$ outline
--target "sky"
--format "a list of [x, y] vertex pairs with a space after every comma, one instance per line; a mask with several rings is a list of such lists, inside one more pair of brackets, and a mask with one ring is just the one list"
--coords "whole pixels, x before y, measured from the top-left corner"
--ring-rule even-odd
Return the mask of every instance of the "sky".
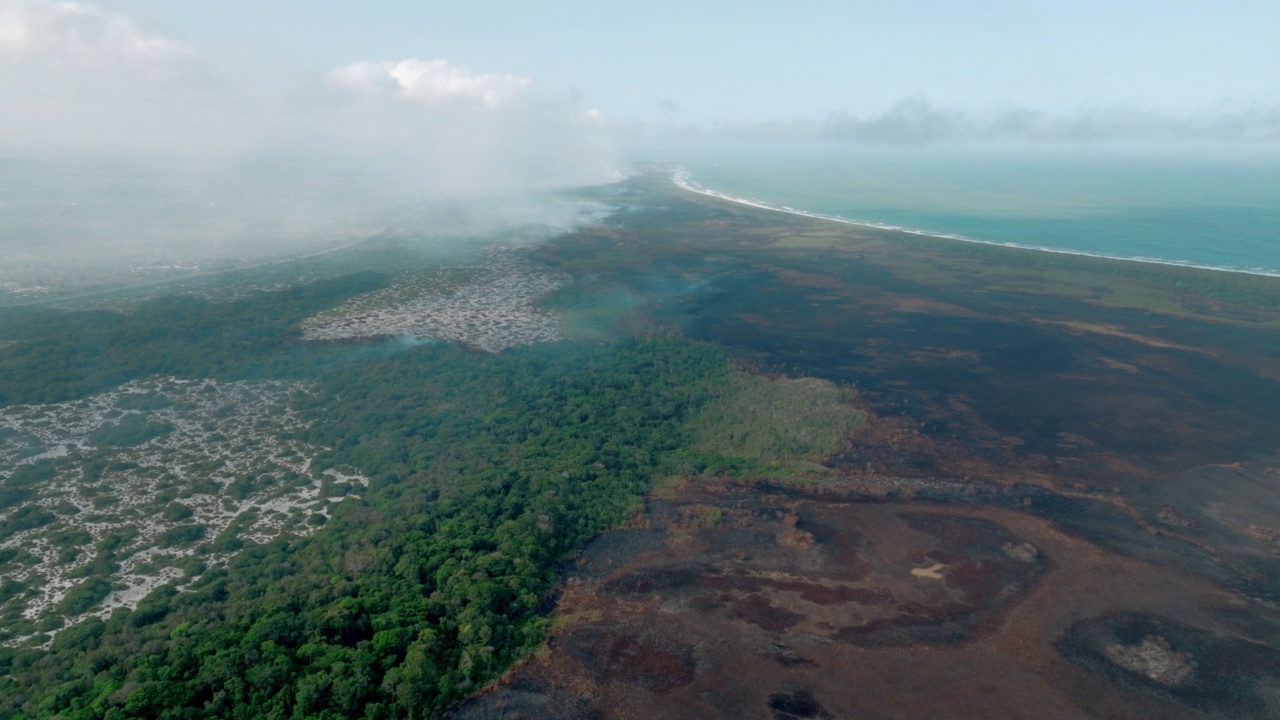
[[877, 113], [906, 97], [924, 95], [947, 107], [1021, 106], [1058, 114], [1096, 106], [1174, 113], [1201, 112], [1223, 102], [1274, 105], [1280, 96], [1279, 4], [1262, 0], [1185, 0], [1180, 2], [1072, 0], [1030, 3], [1007, 0], [869, 2], [812, 0], [804, 3], [653, 0], [629, 3], [576, 0], [523, 3], [476, 0], [469, 2], [218, 2], [127, 0], [113, 6], [212, 53], [236, 47], [280, 60], [295, 72], [316, 71], [361, 59], [440, 58], [487, 73], [512, 73], [531, 78], [548, 94], [576, 93], [618, 118], [659, 119], [673, 107], [695, 122], [773, 121], [822, 116], [832, 112]]
[[[276, 233], [313, 234], [346, 218], [345, 232], [374, 223], [373, 215], [407, 199], [518, 194], [615, 180], [631, 161], [721, 141], [910, 146], [1027, 143], [1185, 143], [1280, 146], [1280, 2], [1129, 0], [829, 2], [544, 0], [538, 3], [409, 1], [305, 2], [298, 0], [0, 0], [0, 247], [17, 234], [55, 226], [39, 213], [77, 206], [81, 214], [60, 213], [57, 226], [73, 247], [76, 232], [128, 236], [147, 207], [176, 212], [150, 232], [160, 238], [195, 222], [237, 233], [269, 224]], [[88, 207], [132, 207], [112, 232]], [[134, 184], [130, 202], [103, 204], [122, 173]], [[5, 158], [64, 162], [62, 175], [39, 173]], [[36, 175], [68, 191], [55, 202], [26, 185]], [[164, 163], [136, 173], [121, 163]]]
[[[13, 127], [26, 115], [50, 141], [75, 135], [90, 118], [65, 117], [100, 104], [146, 103], [166, 120], [200, 105], [182, 124], [204, 126], [211, 136], [263, 133], [266, 125], [287, 134], [325, 102], [332, 107], [343, 69], [365, 62], [365, 91], [376, 85], [377, 69], [419, 60], [418, 79], [440, 78], [449, 91], [398, 88], [407, 101], [444, 107], [452, 99], [494, 107], [529, 98], [583, 112], [634, 132], [679, 128], [710, 132], [809, 127], [836, 139], [877, 142], [984, 139], [1032, 123], [1054, 139], [1102, 138], [1123, 124], [1130, 138], [1146, 123], [1156, 133], [1211, 129], [1209, 140], [1275, 140], [1280, 110], [1280, 2], [1238, 0], [1017, 2], [1009, 0], [790, 3], [710, 0], [626, 2], [567, 0], [524, 3], [472, 0], [467, 3], [375, 0], [362, 2], [131, 0], [71, 3], [42, 0], [0, 0], [0, 58], [11, 76], [0, 83], [0, 102]], [[896, 134], [874, 124], [943, 125], [939, 139], [919, 129]], [[137, 124], [144, 119], [115, 109], [103, 117]], [[466, 96], [466, 84], [483, 84], [497, 94]], [[52, 25], [41, 39], [32, 16]], [[158, 144], [167, 134], [162, 126], [147, 133]], [[99, 74], [87, 74], [75, 64], [98, 65]], [[116, 31], [92, 30], [93, 18]], [[347, 91], [361, 82], [349, 72]]]

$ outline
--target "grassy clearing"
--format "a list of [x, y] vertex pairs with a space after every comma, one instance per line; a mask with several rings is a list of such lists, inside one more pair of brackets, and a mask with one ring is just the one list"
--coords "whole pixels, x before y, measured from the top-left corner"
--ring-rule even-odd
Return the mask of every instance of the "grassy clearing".
[[828, 472], [820, 461], [842, 448], [849, 432], [865, 420], [863, 413], [847, 403], [851, 392], [828, 381], [812, 378], [763, 378], [735, 371], [688, 423], [694, 439], [693, 447], [707, 464], [701, 471], [710, 474], [732, 474], [745, 479], [774, 478], [796, 480], [816, 479]]
[[619, 327], [628, 316], [636, 312], [643, 302], [643, 298], [622, 286], [591, 278], [575, 282], [550, 293], [539, 301], [538, 306], [551, 312], [557, 317], [563, 333], [568, 338], [584, 342], [599, 342], [619, 336]]
[[603, 617], [602, 611], [598, 609], [583, 610], [585, 611], [566, 613], [558, 613], [552, 616], [550, 624], [550, 629], [554, 630], [578, 624], [586, 624], [599, 623]]

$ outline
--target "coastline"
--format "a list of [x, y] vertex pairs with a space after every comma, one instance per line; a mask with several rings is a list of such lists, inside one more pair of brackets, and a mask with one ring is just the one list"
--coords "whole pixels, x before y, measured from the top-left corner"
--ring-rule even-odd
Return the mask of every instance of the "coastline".
[[879, 230], [891, 231], [931, 238], [956, 241], [990, 246], [1100, 259], [1266, 277], [1280, 278], [1280, 270], [1275, 271], [1215, 266], [1144, 257], [1129, 257], [1020, 244], [977, 239], [966, 236], [926, 231], [888, 224], [857, 220], [792, 208], [788, 206], [775, 206], [759, 201], [735, 196], [708, 188], [694, 181], [686, 168], [679, 167], [671, 171], [671, 181], [677, 187], [685, 191], [753, 208]]

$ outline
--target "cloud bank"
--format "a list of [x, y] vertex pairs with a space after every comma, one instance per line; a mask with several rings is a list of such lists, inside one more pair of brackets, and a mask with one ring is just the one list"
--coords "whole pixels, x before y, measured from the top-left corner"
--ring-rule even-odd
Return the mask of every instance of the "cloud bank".
[[[88, 3], [45, 0], [0, 0], [0, 104], [10, 110], [0, 114], [0, 154], [118, 154], [133, 158], [224, 159], [288, 153], [311, 156], [367, 157], [377, 165], [392, 160], [417, 167], [417, 178], [435, 192], [447, 190], [449, 177], [464, 177], [458, 189], [485, 191], [481, 178], [489, 169], [501, 191], [527, 182], [541, 186], [598, 183], [602, 166], [611, 164], [598, 112], [578, 107], [576, 99], [539, 96], [532, 78], [511, 73], [477, 71], [443, 58], [361, 59], [317, 73], [310, 80], [282, 79], [271, 58], [256, 58], [256, 64], [235, 66], [224, 59], [206, 56], [182, 41], [143, 28], [128, 17]], [[582, 157], [581, 164], [564, 163], [560, 156]]]
[[1016, 105], [990, 110], [970, 110], [943, 106], [920, 94], [903, 98], [882, 112], [858, 115], [843, 111], [832, 112], [822, 121], [802, 118], [759, 122], [723, 122], [711, 125], [678, 124], [669, 119], [660, 123], [631, 123], [626, 127], [632, 141], [643, 147], [648, 143], [673, 142], [679, 144], [725, 141], [750, 143], [831, 142], [870, 146], [1012, 145], [1016, 144], [1077, 145], [1102, 144], [1158, 145], [1194, 144], [1247, 146], [1280, 144], [1280, 105], [1222, 102], [1193, 114], [1175, 115], [1118, 107], [1086, 108], [1071, 114], [1054, 114]]
[[0, 152], [46, 153], [51, 151], [152, 153], [158, 149], [204, 148], [214, 152], [224, 150], [235, 126], [242, 124], [245, 116], [232, 112], [210, 111], [215, 105], [235, 106], [237, 99], [222, 85], [215, 65], [180, 40], [144, 30], [128, 17], [87, 3], [38, 0], [0, 0], [0, 107]]
[[1057, 116], [1025, 108], [1014, 107], [987, 113], [977, 113], [940, 107], [924, 96], [912, 96], [897, 102], [882, 114], [860, 117], [841, 112], [832, 114], [819, 128], [820, 134], [831, 139], [864, 144], [916, 145], [945, 143], [1120, 143], [1204, 142], [1215, 143], [1280, 143], [1280, 106], [1218, 106], [1194, 115], [1179, 117], [1119, 108], [1088, 109], [1072, 115]]

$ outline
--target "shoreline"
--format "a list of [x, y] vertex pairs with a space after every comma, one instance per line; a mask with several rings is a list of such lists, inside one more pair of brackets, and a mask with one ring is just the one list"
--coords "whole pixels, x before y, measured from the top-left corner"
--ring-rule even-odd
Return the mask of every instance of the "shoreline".
[[933, 232], [874, 222], [854, 220], [842, 217], [796, 209], [788, 206], [774, 206], [760, 201], [743, 198], [707, 188], [694, 181], [687, 169], [677, 168], [671, 172], [671, 181], [677, 187], [685, 191], [753, 208], [879, 230], [885, 230], [932, 238], [1006, 248], [1101, 259], [1265, 277], [1280, 278], [1280, 270], [1274, 271], [1213, 266], [1143, 257], [1127, 257], [995, 241], [976, 239], [959, 235]]

